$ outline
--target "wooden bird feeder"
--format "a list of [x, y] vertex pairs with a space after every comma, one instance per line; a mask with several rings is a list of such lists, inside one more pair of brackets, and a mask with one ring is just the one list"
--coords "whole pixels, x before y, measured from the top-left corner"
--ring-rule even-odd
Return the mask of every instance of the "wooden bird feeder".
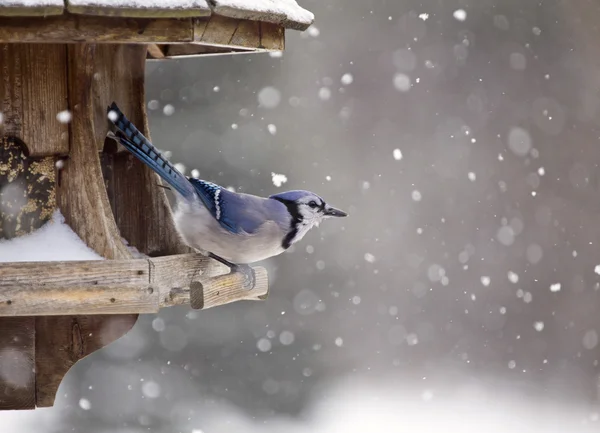
[[[242, 287], [243, 276], [228, 273], [226, 268], [188, 249], [177, 236], [164, 190], [158, 186], [158, 177], [128, 153], [105, 141], [108, 128], [105, 108], [114, 100], [145, 135], [149, 136], [144, 101], [144, 60], [188, 56], [283, 50], [285, 28], [304, 30], [312, 23], [313, 15], [296, 4], [295, 0], [173, 0], [158, 2], [147, 0], [0, 0], [0, 109], [2, 116], [0, 143], [0, 238], [8, 239], [31, 233], [49, 221], [58, 207], [70, 227], [91, 248], [107, 260], [67, 262], [0, 263], [0, 409], [29, 409], [52, 406], [61, 380], [75, 362], [126, 334], [136, 322], [139, 313], [152, 313], [170, 305], [191, 304], [193, 308], [206, 308], [244, 299], [265, 299], [268, 291], [266, 270], [256, 267], [257, 284], [251, 292]], [[123, 239], [149, 257], [136, 259]], [[67, 123], [56, 114], [67, 110], [70, 118]], [[55, 167], [58, 159], [63, 160], [62, 170]]]

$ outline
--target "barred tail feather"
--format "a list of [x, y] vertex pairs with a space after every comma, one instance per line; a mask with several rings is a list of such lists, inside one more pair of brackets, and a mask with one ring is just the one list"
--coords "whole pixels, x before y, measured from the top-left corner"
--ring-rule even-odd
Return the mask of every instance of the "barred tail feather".
[[115, 137], [123, 146], [140, 160], [154, 171], [165, 181], [177, 191], [185, 198], [191, 198], [195, 193], [194, 188], [185, 176], [180, 172], [167, 160], [162, 155], [156, 148], [125, 116], [114, 102], [107, 109], [109, 120], [119, 130]]

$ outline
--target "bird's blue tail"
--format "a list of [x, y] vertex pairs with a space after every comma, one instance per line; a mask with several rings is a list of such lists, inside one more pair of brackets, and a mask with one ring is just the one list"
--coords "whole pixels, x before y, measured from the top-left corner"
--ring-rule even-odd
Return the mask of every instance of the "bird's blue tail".
[[180, 172], [167, 160], [162, 155], [156, 148], [125, 116], [114, 102], [107, 109], [109, 121], [118, 129], [115, 137], [123, 146], [140, 160], [154, 171], [165, 181], [184, 197], [190, 199], [196, 194], [194, 188], [185, 176]]

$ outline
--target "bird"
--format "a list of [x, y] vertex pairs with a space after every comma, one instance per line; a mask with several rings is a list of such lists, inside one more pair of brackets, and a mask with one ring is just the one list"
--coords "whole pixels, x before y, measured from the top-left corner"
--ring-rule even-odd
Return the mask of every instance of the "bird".
[[346, 217], [347, 213], [328, 204], [318, 194], [303, 190], [286, 191], [266, 197], [234, 192], [209, 181], [185, 176], [130, 122], [114, 101], [107, 109], [107, 116], [110, 122], [108, 136], [119, 143], [162, 178], [175, 193], [176, 199], [173, 215], [176, 230], [184, 243], [203, 254], [227, 266], [231, 272], [241, 272], [244, 276], [244, 286], [253, 289], [255, 282], [255, 274], [250, 264], [281, 254], [304, 237], [311, 228], [317, 227], [324, 219]]

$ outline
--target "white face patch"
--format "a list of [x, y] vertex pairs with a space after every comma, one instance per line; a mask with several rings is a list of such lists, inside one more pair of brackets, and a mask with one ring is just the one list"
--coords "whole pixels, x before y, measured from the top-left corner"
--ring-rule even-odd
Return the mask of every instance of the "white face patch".
[[[324, 216], [320, 207], [322, 202], [312, 197], [307, 197], [298, 201], [298, 211], [302, 218], [302, 220], [298, 226], [296, 235], [292, 241], [292, 244], [302, 239], [311, 228], [318, 226], [325, 216]], [[312, 201], [316, 201], [318, 205], [317, 207], [311, 207], [307, 204]]]

